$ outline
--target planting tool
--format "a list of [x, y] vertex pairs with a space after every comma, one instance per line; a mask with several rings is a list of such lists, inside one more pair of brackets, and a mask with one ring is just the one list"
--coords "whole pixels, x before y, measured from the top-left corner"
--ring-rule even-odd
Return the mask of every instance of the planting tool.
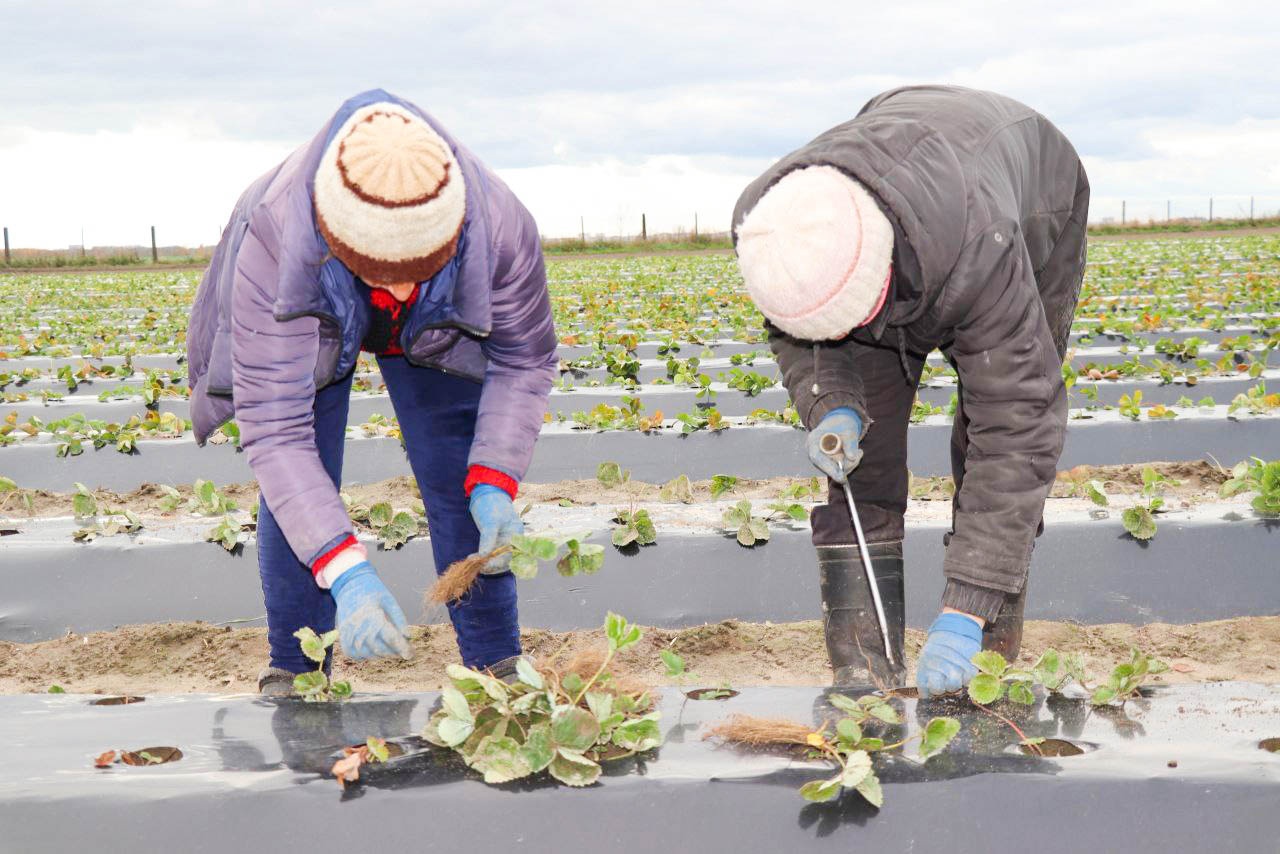
[[862, 563], [868, 580], [878, 622], [884, 642], [886, 657], [891, 666], [897, 666], [889, 636], [887, 622], [874, 570], [868, 556], [865, 538], [848, 479], [844, 477], [843, 460], [839, 458], [843, 444], [841, 437], [833, 431], [822, 435], [819, 440], [819, 447], [826, 454], [836, 459], [837, 468], [844, 480], [842, 484], [852, 522], [854, 527]]

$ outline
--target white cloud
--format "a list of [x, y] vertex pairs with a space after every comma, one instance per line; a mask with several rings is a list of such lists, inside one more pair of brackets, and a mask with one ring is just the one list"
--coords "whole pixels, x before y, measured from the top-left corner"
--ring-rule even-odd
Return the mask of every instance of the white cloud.
[[37, 248], [62, 248], [79, 243], [82, 226], [88, 246], [143, 245], [149, 241], [149, 227], [155, 224], [160, 244], [214, 244], [244, 186], [288, 155], [289, 148], [278, 144], [225, 140], [194, 133], [184, 126], [146, 124], [126, 133], [104, 132], [81, 134], [27, 129], [11, 132], [0, 144], [4, 191], [0, 199], [0, 223], [9, 227], [14, 246]]
[[9, 12], [0, 64], [7, 99], [0, 121], [0, 216], [20, 245], [62, 246], [78, 240], [81, 222], [90, 242], [140, 242], [154, 219], [164, 240], [209, 241], [243, 186], [311, 135], [346, 96], [380, 85], [430, 110], [473, 150], [510, 179], [549, 235], [575, 235], [579, 213], [596, 232], [634, 231], [643, 210], [657, 231], [691, 223], [694, 209], [709, 229], [725, 226], [738, 191], [765, 164], [855, 113], [865, 100], [885, 88], [908, 82], [951, 82], [1003, 91], [1043, 111], [1071, 137], [1091, 168], [1096, 212], [1119, 216], [1119, 199], [1205, 198], [1211, 193], [1280, 197], [1275, 123], [1280, 120], [1280, 69], [1273, 52], [1280, 39], [1280, 8], [1271, 0], [1078, 1], [849, 3], [845, 0], [814, 0], [802, 7], [763, 0], [699, 3], [653, 0], [640, 11], [631, 3], [580, 3], [479, 0], [461, 6], [430, 0], [373, 0], [354, 15], [351, 6], [283, 0], [139, 0], [121, 7], [89, 0], [48, 0]]

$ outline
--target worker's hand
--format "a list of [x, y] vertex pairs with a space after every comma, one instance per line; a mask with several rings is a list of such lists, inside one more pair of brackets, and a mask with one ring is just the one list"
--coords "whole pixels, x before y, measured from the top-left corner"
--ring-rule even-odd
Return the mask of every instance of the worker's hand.
[[[856, 468], [862, 457], [859, 441], [862, 433], [862, 422], [856, 411], [847, 407], [839, 407], [828, 412], [807, 436], [807, 451], [811, 462], [828, 477], [838, 483], [844, 483], [849, 473]], [[841, 438], [841, 449], [836, 455], [828, 455], [820, 447], [821, 436], [832, 432]]]
[[924, 699], [962, 690], [978, 672], [970, 659], [982, 649], [982, 625], [976, 620], [962, 613], [946, 612], [938, 616], [928, 630], [928, 634], [917, 663], [916, 680], [920, 698]]
[[[473, 489], [470, 499], [470, 512], [480, 532], [478, 554], [485, 554], [510, 543], [513, 536], [524, 532], [523, 522], [515, 510], [511, 497], [504, 489], [488, 484], [480, 484]], [[487, 575], [500, 574], [508, 571], [510, 553], [506, 552], [491, 559], [481, 573]]]
[[400, 607], [368, 561], [363, 561], [340, 574], [330, 589], [337, 603], [337, 620], [341, 645], [347, 655], [355, 659], [398, 656], [404, 659], [412, 658], [408, 641], [406, 619]]

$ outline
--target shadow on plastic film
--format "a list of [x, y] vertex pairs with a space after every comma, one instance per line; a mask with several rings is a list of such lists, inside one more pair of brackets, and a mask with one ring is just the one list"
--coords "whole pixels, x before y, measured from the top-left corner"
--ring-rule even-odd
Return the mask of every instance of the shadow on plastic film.
[[[225, 771], [265, 771], [288, 769], [301, 774], [317, 774], [327, 778], [336, 754], [348, 745], [363, 744], [370, 736], [401, 740], [405, 734], [413, 731], [412, 718], [418, 699], [389, 699], [363, 698], [358, 701], [338, 703], [308, 703], [298, 699], [257, 699], [254, 705], [271, 707], [270, 730], [274, 743], [235, 736], [229, 731], [233, 725], [229, 717], [238, 708], [230, 705], [218, 708], [214, 714], [211, 741]], [[280, 760], [268, 758], [278, 751]], [[299, 783], [312, 782], [304, 778]]]

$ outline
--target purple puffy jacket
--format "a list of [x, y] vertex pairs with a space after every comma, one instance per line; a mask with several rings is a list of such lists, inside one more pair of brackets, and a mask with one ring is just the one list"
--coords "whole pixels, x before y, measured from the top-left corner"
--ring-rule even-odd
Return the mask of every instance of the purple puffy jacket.
[[523, 479], [543, 420], [556, 366], [556, 343], [538, 231], [534, 219], [505, 184], [422, 110], [379, 89], [349, 99], [310, 142], [250, 186], [240, 198], [199, 288], [192, 311], [187, 340], [192, 421], [200, 443], [233, 416], [240, 427], [242, 444], [263, 494], [295, 554], [308, 564], [353, 531], [348, 515], [314, 448], [313, 407], [315, 391], [352, 371], [369, 321], [352, 272], [331, 256], [315, 225], [312, 200], [315, 171], [330, 137], [357, 108], [387, 100], [419, 113], [451, 146], [466, 179], [466, 213], [457, 256], [425, 287], [405, 322], [401, 342], [408, 360], [483, 383], [470, 462]]

